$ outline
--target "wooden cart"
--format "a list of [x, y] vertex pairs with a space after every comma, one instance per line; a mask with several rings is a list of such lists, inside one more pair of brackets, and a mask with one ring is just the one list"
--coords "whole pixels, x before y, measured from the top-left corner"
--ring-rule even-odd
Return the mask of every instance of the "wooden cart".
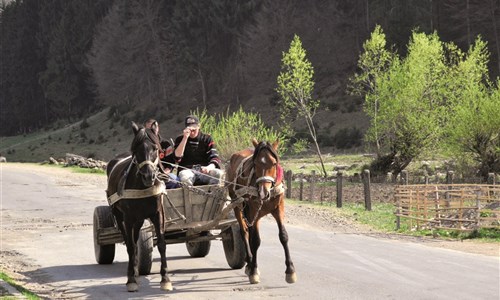
[[[165, 236], [167, 244], [185, 243], [191, 257], [204, 257], [209, 253], [212, 240], [221, 240], [228, 265], [234, 269], [242, 268], [245, 264], [246, 255], [243, 241], [240, 236], [238, 223], [234, 217], [228, 217], [231, 213], [233, 207], [239, 203], [227, 201], [227, 193], [224, 187], [217, 185], [209, 185], [205, 186], [185, 187], [175, 189], [168, 189], [163, 197], [163, 206], [165, 210]], [[94, 209], [93, 224], [95, 257], [98, 264], [112, 264], [115, 254], [115, 244], [125, 242], [115, 223], [110, 206], [99, 206]], [[156, 241], [155, 232], [153, 226], [149, 221], [145, 221], [140, 234], [138, 244], [139, 275], [148, 275], [151, 270], [153, 249]]]

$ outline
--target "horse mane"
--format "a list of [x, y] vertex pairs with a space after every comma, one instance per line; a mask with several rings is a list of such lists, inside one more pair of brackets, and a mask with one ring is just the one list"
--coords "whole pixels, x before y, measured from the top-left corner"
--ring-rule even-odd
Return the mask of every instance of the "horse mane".
[[144, 142], [147, 138], [148, 139], [153, 143], [159, 146], [160, 144], [160, 140], [157, 134], [155, 134], [153, 130], [149, 128], [147, 128], [141, 127], [135, 136], [132, 142], [131, 147], [131, 153], [135, 153], [137, 146]]
[[276, 160], [279, 162], [279, 157], [277, 153], [269, 142], [265, 141], [263, 141], [258, 144], [254, 151], [252, 160], [254, 160], [256, 159], [258, 154], [261, 150], [265, 149], [269, 150]]

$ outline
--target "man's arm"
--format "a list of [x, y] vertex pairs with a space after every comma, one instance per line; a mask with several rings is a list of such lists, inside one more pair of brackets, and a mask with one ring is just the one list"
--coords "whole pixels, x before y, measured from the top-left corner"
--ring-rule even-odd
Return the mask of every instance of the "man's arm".
[[191, 132], [189, 128], [185, 128], [183, 131], [183, 133], [182, 138], [180, 142], [175, 148], [174, 155], [175, 153], [175, 159], [178, 161], [180, 161], [184, 154], [184, 152], [188, 138]]

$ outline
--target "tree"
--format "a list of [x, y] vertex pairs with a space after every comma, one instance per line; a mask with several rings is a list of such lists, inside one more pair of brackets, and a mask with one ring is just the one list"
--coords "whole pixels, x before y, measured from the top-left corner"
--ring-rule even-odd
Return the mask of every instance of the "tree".
[[0, 82], [2, 97], [0, 97], [0, 132], [4, 134], [25, 133], [39, 128], [48, 122], [46, 106], [43, 93], [38, 83], [38, 75], [44, 67], [46, 61], [40, 55], [37, 38], [39, 18], [38, 14], [40, 1], [32, 0], [13, 1], [4, 6], [0, 17], [1, 33], [1, 40], [0, 55], [2, 76], [0, 76]]
[[40, 42], [44, 57], [47, 59], [46, 68], [39, 76], [39, 83], [49, 101], [50, 113], [55, 118], [66, 118], [77, 117], [90, 112], [96, 107], [95, 102], [96, 98], [93, 87], [94, 81], [87, 63], [86, 54], [91, 48], [95, 27], [107, 7], [106, 1], [98, 0], [90, 2], [74, 0], [70, 1], [60, 0], [43, 1], [40, 13], [40, 31], [37, 37]]
[[439, 137], [443, 122], [442, 116], [443, 106], [445, 102], [445, 78], [448, 70], [445, 63], [444, 46], [436, 34], [428, 35], [414, 31], [408, 47], [408, 53], [406, 57], [401, 59], [384, 49], [385, 39], [380, 28], [376, 28], [370, 40], [365, 43], [365, 52], [361, 56], [359, 61], [361, 72], [357, 74], [351, 79], [353, 90], [365, 96], [365, 110], [371, 118], [371, 125], [366, 136], [367, 141], [377, 144], [377, 159], [372, 166], [372, 171], [384, 173], [391, 171], [397, 176], [412, 160], [431, 148], [435, 145]]
[[316, 129], [313, 120], [317, 108], [318, 108], [320, 101], [312, 97], [315, 82], [313, 80], [314, 71], [312, 65], [306, 57], [306, 52], [299, 37], [295, 35], [291, 43], [289, 51], [283, 54], [281, 71], [278, 77], [277, 82], [278, 86], [276, 90], [281, 98], [281, 105], [280, 107], [282, 120], [284, 120], [296, 117], [303, 117], [306, 122], [309, 133], [313, 141], [319, 158], [324, 176], [326, 177], [327, 175], [320, 149], [318, 143]]
[[166, 60], [171, 49], [161, 33], [163, 29], [161, 16], [162, 10], [162, 1], [148, 0], [150, 1], [135, 1], [115, 2], [110, 11], [98, 27], [92, 48], [88, 58], [96, 80], [98, 94], [103, 103], [112, 106], [120, 105], [129, 106], [140, 103], [154, 104], [163, 101], [163, 108], [169, 108], [166, 104], [169, 68]]
[[500, 80], [496, 81], [496, 86], [488, 81], [488, 53], [486, 43], [478, 38], [465, 56], [460, 56], [458, 62], [454, 68], [448, 84], [453, 92], [449, 96], [451, 113], [447, 124], [443, 141], [452, 155], [460, 161], [466, 164], [476, 162], [479, 166], [478, 174], [486, 178], [490, 172], [500, 172]]
[[382, 153], [381, 146], [381, 133], [379, 127], [378, 116], [380, 107], [379, 102], [378, 85], [380, 76], [385, 73], [398, 58], [395, 53], [387, 49], [386, 37], [381, 27], [377, 25], [371, 35], [370, 39], [363, 44], [363, 51], [358, 61], [358, 65], [360, 72], [355, 74], [350, 80], [348, 87], [348, 92], [353, 95], [360, 95], [365, 96], [365, 101], [364, 108], [366, 113], [372, 120], [372, 124], [368, 132], [369, 140], [375, 143], [376, 150], [379, 157]]

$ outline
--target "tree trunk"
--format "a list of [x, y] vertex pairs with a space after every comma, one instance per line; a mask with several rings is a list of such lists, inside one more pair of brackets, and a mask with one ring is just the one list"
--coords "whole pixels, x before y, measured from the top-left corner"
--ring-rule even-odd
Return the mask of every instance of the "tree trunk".
[[324, 164], [320, 150], [317, 140], [316, 132], [314, 126], [314, 124], [312, 120], [312, 116], [309, 114], [305, 114], [306, 122], [308, 126], [309, 131], [315, 145], [317, 154], [318, 154], [320, 161], [324, 177], [326, 178], [327, 176], [326, 168], [325, 168]]

